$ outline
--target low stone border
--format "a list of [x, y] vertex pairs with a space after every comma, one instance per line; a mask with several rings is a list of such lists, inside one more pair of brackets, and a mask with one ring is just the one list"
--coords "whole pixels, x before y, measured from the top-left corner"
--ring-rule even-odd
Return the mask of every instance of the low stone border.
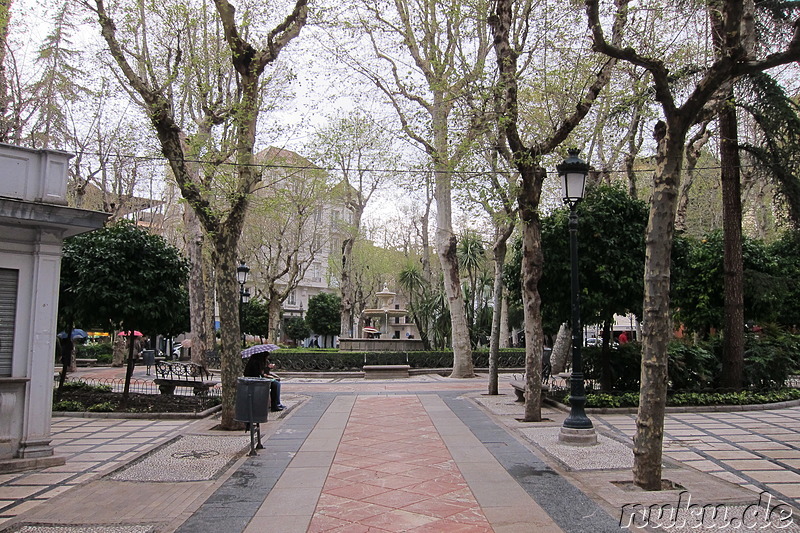
[[[664, 409], [666, 413], [719, 412], [755, 411], [766, 410], [774, 410], [800, 406], [800, 399], [779, 402], [760, 404], [732, 405], [683, 406], [668, 406]], [[585, 408], [586, 414], [637, 414], [639, 408], [635, 407], [622, 407], [618, 408]], [[546, 397], [543, 402], [552, 407], [562, 411], [569, 412], [571, 407]]]
[[36, 524], [19, 524], [11, 528], [8, 533], [114, 533], [152, 533], [156, 530], [154, 525], [120, 525], [98, 524], [68, 525]]
[[109, 412], [83, 412], [53, 411], [52, 416], [57, 417], [98, 418], [133, 419], [199, 419], [206, 418], [222, 410], [221, 404], [200, 412], [192, 413], [157, 413]]

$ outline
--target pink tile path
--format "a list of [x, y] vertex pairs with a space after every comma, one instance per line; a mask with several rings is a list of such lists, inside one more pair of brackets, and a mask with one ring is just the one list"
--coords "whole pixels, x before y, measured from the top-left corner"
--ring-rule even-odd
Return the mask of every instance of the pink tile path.
[[444, 533], [480, 533], [493, 531], [455, 462], [417, 396], [360, 396], [355, 402], [308, 529], [309, 533], [335, 532], [339, 533], [384, 532]]

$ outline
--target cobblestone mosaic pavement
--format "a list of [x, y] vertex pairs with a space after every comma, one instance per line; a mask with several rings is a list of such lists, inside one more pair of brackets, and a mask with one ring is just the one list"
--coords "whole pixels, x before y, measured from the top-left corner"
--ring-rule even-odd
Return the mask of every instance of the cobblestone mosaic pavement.
[[156, 529], [152, 526], [132, 525], [119, 526], [97, 525], [82, 525], [62, 526], [40, 525], [24, 525], [17, 529], [11, 529], [15, 533], [151, 533]]
[[149, 453], [141, 458], [110, 475], [108, 478], [119, 481], [136, 481], [143, 482], [152, 481], [179, 482], [200, 481], [214, 479], [229, 465], [244, 454], [249, 447], [249, 436], [224, 437], [201, 435], [190, 435], [179, 437]]

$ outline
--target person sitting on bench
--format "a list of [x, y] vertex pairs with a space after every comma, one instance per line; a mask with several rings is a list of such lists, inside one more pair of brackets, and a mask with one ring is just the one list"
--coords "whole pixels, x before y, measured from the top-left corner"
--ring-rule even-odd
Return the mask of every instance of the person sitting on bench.
[[268, 352], [260, 352], [262, 353], [253, 354], [249, 359], [245, 367], [244, 372], [244, 377], [261, 377], [271, 379], [270, 388], [270, 407], [271, 411], [282, 411], [286, 407], [280, 403], [280, 377], [270, 372], [275, 365], [268, 360]]

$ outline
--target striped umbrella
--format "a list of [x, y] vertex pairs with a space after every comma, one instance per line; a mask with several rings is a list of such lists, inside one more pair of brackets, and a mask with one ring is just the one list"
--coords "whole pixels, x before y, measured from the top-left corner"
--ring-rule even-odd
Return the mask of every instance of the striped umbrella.
[[242, 358], [248, 358], [257, 353], [270, 352], [277, 350], [279, 346], [272, 344], [261, 344], [249, 347], [241, 351]]

